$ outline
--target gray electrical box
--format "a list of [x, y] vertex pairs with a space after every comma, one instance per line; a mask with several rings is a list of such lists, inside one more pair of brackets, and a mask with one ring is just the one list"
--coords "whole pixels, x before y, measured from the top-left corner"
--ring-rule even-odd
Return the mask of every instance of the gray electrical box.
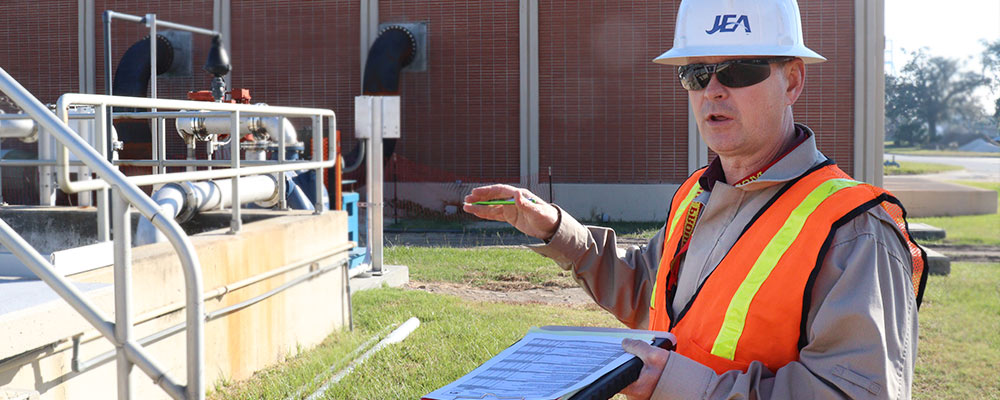
[[355, 96], [355, 137], [361, 139], [372, 138], [373, 134], [377, 130], [382, 138], [400, 138], [401, 117], [400, 96]]
[[399, 26], [404, 28], [412, 34], [416, 42], [416, 55], [414, 59], [403, 71], [414, 72], [423, 72], [427, 71], [428, 65], [428, 26], [427, 22], [397, 22], [395, 23], [383, 23], [379, 25], [379, 32], [388, 27], [393, 26]]

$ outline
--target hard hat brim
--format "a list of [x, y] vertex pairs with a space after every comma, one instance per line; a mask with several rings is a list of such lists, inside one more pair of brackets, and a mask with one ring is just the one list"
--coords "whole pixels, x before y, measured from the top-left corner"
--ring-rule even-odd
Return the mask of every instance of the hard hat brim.
[[758, 46], [754, 47], [742, 46], [727, 47], [723, 46], [700, 46], [698, 47], [688, 47], [681, 49], [671, 49], [652, 60], [654, 63], [679, 66], [689, 64], [688, 59], [694, 57], [737, 56], [759, 56], [763, 57], [778, 56], [789, 56], [801, 58], [805, 64], [810, 64], [824, 62], [826, 58], [812, 50], [803, 46], [776, 47], [772, 46]]

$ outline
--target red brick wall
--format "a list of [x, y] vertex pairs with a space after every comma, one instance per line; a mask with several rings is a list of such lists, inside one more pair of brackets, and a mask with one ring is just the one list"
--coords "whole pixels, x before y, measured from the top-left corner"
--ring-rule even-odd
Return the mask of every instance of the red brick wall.
[[[687, 97], [675, 78], [675, 68], [654, 64], [650, 60], [671, 47], [679, 1], [651, 2], [634, 1], [618, 2], [589, 0], [574, 2], [542, 1], [539, 5], [540, 111], [540, 169], [552, 166], [555, 181], [571, 183], [645, 183], [680, 182], [687, 174]], [[826, 63], [807, 67], [807, 89], [793, 109], [797, 121], [807, 124], [816, 131], [820, 148], [850, 174], [853, 162], [853, 51], [854, 47], [853, 2], [848, 0], [827, 1], [801, 0], [801, 4], [806, 44], [829, 59]]]
[[554, 182], [591, 183], [643, 183], [678, 182], [687, 176], [687, 97], [674, 78], [675, 69], [652, 63], [652, 59], [670, 47], [678, 2], [616, 1], [585, 0], [572, 2], [543, 1], [538, 5], [539, 59], [540, 170], [544, 172], [551, 165]]
[[519, 72], [519, 43], [518, 0], [425, 1], [384, 0], [379, 3], [379, 22], [411, 22], [426, 21], [428, 25], [428, 66], [426, 72], [404, 72], [401, 83], [403, 123], [403, 137], [396, 148], [401, 157], [420, 167], [420, 173], [406, 174], [406, 180], [415, 181], [517, 181], [520, 173]]
[[[360, 6], [358, 1], [310, 1], [241, 0], [231, 2], [232, 32], [232, 87], [251, 89], [252, 102], [263, 102], [273, 105], [332, 109], [337, 115], [337, 127], [344, 137], [353, 137], [354, 96], [360, 94], [359, 33]], [[296, 127], [300, 133], [300, 139], [307, 139], [303, 133], [305, 123], [298, 123]]]
[[[59, 96], [66, 92], [75, 92], [79, 90], [77, 44], [77, 5], [75, 1], [53, 2], [43, 2], [22, 0], [0, 2], [0, 37], [4, 41], [0, 48], [0, 66], [17, 81], [44, 103], [55, 103]], [[37, 204], [37, 168], [27, 168], [9, 167], [2, 170], [3, 200], [12, 204]], [[26, 144], [14, 139], [3, 141], [3, 150], [18, 149], [34, 154], [37, 148], [36, 144]], [[18, 111], [6, 101], [6, 97], [0, 95], [0, 109], [8, 113]]]
[[853, 174], [854, 120], [854, 0], [800, 0], [799, 5], [803, 20], [804, 39], [807, 46], [827, 58], [827, 62], [806, 66], [806, 88], [793, 109], [796, 121], [807, 125], [815, 131], [820, 150], [849, 174]]
[[[551, 165], [556, 182], [607, 183], [645, 183], [678, 182], [687, 174], [687, 106], [685, 93], [677, 84], [673, 69], [649, 61], [671, 46], [677, 2], [612, 2], [588, 0], [580, 2], [539, 2], [540, 170]], [[427, 1], [381, 0], [379, 8], [381, 22], [427, 21], [429, 34], [427, 71], [403, 73], [403, 138], [396, 148], [404, 167], [399, 172], [403, 181], [517, 181], [519, 177], [519, 26], [517, 1]], [[232, 1], [232, 86], [250, 89], [254, 101], [278, 105], [320, 107], [335, 110], [347, 149], [353, 146], [353, 97], [360, 93], [359, 3], [353, 0], [299, 1]], [[801, 0], [806, 43], [831, 61], [807, 67], [806, 90], [794, 108], [796, 120], [815, 129], [821, 149], [852, 173], [853, 157], [854, 2], [849, 0]], [[77, 3], [16, 1], [0, 4], [5, 20], [19, 22], [0, 27], [9, 46], [0, 47], [0, 65], [45, 102], [54, 102], [61, 93], [78, 91], [76, 23]], [[101, 13], [107, 9], [139, 15], [153, 11], [162, 19], [205, 27], [212, 27], [211, 0], [146, 1], [132, 0], [98, 0], [95, 7], [98, 93], [104, 90]], [[208, 38], [194, 35], [192, 77], [159, 77], [160, 97], [185, 98], [187, 91], [209, 89], [210, 77], [201, 70], [209, 44]], [[118, 20], [113, 25], [113, 59], [116, 64], [127, 48], [146, 35], [146, 27]], [[183, 158], [184, 148], [168, 123], [168, 158]], [[5, 148], [22, 146], [7, 140]]]

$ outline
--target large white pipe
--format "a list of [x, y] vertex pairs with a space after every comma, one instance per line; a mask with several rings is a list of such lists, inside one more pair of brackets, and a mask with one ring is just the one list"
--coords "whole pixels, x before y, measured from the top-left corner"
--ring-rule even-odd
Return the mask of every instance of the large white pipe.
[[[277, 117], [240, 117], [239, 130], [241, 135], [251, 134], [260, 139], [266, 139], [279, 133], [282, 124], [284, 128], [286, 145], [292, 145], [300, 143], [295, 128], [287, 118]], [[179, 134], [183, 137], [193, 137], [204, 139], [211, 135], [227, 135], [231, 133], [231, 122], [229, 117], [182, 117], [175, 119], [175, 126]]]
[[[17, 138], [27, 143], [31, 143], [38, 140], [38, 127], [34, 120], [27, 116], [23, 119], [0, 119], [0, 138]], [[0, 114], [4, 113], [0, 110]]]
[[[152, 199], [159, 205], [162, 215], [183, 222], [189, 219], [196, 212], [209, 211], [232, 206], [232, 179], [227, 179], [212, 181], [172, 183], [164, 185], [152, 195]], [[270, 175], [258, 175], [241, 178], [239, 187], [240, 193], [239, 197], [242, 204], [256, 202], [264, 206], [269, 206], [277, 203], [278, 189], [277, 181]], [[148, 219], [142, 218], [138, 223], [134, 243], [137, 246], [167, 241], [166, 237], [150, 223]]]

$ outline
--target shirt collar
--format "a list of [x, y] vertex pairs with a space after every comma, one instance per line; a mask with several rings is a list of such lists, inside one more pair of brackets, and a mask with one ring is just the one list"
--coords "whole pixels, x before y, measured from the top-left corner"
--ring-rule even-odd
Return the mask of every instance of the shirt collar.
[[[789, 151], [782, 155], [763, 171], [758, 178], [748, 183], [737, 187], [744, 190], [757, 190], [796, 178], [818, 163], [825, 161], [826, 157], [817, 150], [814, 133], [811, 129], [804, 125], [796, 123], [795, 127], [797, 144]], [[727, 184], [725, 172], [717, 156], [709, 165], [699, 180], [700, 186], [710, 192], [716, 183]]]

